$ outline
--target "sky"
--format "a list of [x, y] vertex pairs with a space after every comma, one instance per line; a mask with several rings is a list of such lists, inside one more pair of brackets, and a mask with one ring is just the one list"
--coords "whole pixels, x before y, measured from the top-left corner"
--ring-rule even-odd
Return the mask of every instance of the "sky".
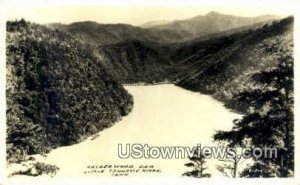
[[293, 4], [297, 1], [286, 1], [274, 0], [270, 1], [266, 0], [244, 0], [240, 1], [234, 0], [211, 0], [207, 1], [201, 0], [155, 0], [149, 1], [125, 0], [121, 1], [115, 0], [58, 0], [7, 0], [4, 5], [5, 9], [5, 14], [6, 20], [11, 20], [23, 18], [30, 21], [38, 23], [68, 23], [88, 20], [103, 23], [125, 23], [135, 25], [140, 25], [150, 21], [159, 20], [165, 20], [167, 21], [190, 18], [199, 15], [203, 15], [211, 11], [216, 11], [220, 13], [242, 16], [255, 16], [268, 14], [272, 14], [286, 16], [292, 14], [294, 10]]

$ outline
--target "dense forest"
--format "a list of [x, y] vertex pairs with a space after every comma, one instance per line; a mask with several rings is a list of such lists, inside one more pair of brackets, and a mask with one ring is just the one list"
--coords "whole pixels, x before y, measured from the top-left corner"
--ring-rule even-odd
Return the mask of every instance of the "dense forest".
[[75, 144], [85, 137], [111, 126], [115, 122], [119, 120], [130, 112], [133, 105], [133, 99], [122, 86], [120, 83], [115, 80], [105, 71], [96, 58], [93, 57], [90, 49], [82, 46], [77, 40], [62, 32], [57, 30], [52, 31], [45, 27], [21, 20], [7, 23], [7, 54], [7, 87], [6, 91], [7, 99], [7, 154], [8, 160], [16, 161], [28, 154], [44, 153], [51, 149], [59, 146]]

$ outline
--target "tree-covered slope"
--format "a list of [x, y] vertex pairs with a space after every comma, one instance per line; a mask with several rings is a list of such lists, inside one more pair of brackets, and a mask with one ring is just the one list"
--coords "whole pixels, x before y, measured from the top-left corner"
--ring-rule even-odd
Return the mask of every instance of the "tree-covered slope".
[[149, 43], [145, 43], [137, 40], [129, 40], [121, 43], [110, 45], [99, 46], [94, 53], [95, 56], [99, 58], [102, 62], [102, 64], [107, 71], [118, 80], [123, 83], [135, 83], [142, 82], [149, 83], [165, 81], [168, 77], [168, 73], [171, 63], [169, 59], [165, 57], [161, 50]]
[[292, 31], [293, 33], [293, 18], [289, 17], [280, 21], [277, 21], [270, 25], [266, 25], [261, 28], [254, 30], [249, 30], [218, 38], [215, 38], [185, 46], [176, 50], [171, 58], [175, 64], [173, 73], [174, 78], [177, 82], [177, 85], [191, 90], [214, 95], [218, 99], [228, 101], [234, 93], [244, 88], [251, 88], [251, 85], [248, 85], [248, 80], [252, 73], [256, 73], [270, 67], [274, 66], [277, 57], [287, 50], [291, 50], [291, 46], [293, 42]]
[[117, 121], [130, 112], [133, 104], [133, 99], [122, 86], [121, 84], [108, 75], [100, 63], [93, 55], [88, 47], [84, 47], [76, 40], [67, 34], [57, 30], [50, 30], [46, 27], [22, 21], [7, 22], [7, 34], [6, 38], [7, 44], [6, 50], [7, 64], [7, 84], [6, 88], [7, 106], [7, 145], [8, 159], [13, 160], [28, 154], [43, 153], [49, 149], [64, 145], [69, 145], [78, 142], [83, 138], [110, 126]]

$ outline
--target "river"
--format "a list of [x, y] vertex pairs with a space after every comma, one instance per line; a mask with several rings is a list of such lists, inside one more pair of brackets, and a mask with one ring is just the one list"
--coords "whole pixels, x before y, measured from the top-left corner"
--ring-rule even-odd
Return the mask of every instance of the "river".
[[[99, 133], [98, 137], [91, 137], [80, 143], [70, 146], [57, 148], [51, 151], [46, 157], [36, 156], [37, 160], [58, 166], [60, 168], [55, 177], [71, 177], [80, 176], [84, 177], [97, 176], [110, 176], [112, 173], [92, 173], [84, 174], [88, 166], [96, 168], [102, 165], [135, 165], [135, 167], [150, 165], [159, 170], [155, 172], [130, 173], [131, 176], [139, 175], [146, 176], [180, 176], [190, 169], [184, 165], [189, 159], [163, 159], [160, 157], [157, 159], [134, 159], [130, 157], [129, 159], [121, 159], [118, 155], [118, 144], [123, 144], [123, 153], [125, 150], [125, 144], [146, 144], [151, 147], [158, 146], [176, 146], [191, 147], [200, 144], [203, 146], [217, 146], [212, 140], [213, 134], [218, 130], [229, 130], [232, 126], [232, 120], [241, 116], [230, 111], [224, 107], [222, 103], [217, 101], [209, 96], [185, 90], [174, 85], [168, 84], [163, 85], [147, 86], [124, 86], [134, 98], [134, 107], [131, 113], [113, 126]], [[208, 160], [207, 164], [208, 168], [208, 172], [214, 176], [222, 176], [216, 169], [217, 160]]]

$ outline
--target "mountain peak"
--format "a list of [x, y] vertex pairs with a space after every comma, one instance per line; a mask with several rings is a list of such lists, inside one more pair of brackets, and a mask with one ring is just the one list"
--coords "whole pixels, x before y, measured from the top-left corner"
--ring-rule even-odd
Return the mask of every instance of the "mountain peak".
[[212, 16], [221, 15], [221, 14], [215, 11], [211, 11], [204, 16]]

